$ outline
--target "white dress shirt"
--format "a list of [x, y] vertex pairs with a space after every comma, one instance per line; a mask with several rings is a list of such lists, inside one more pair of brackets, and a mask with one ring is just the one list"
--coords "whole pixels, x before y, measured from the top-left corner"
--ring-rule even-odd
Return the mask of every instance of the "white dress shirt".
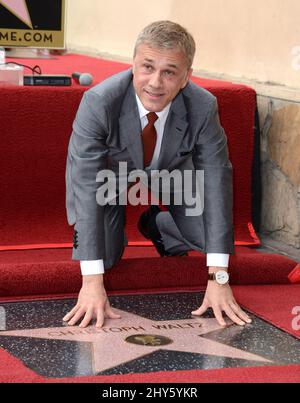
[[[149, 167], [151, 170], [151, 166], [157, 162], [160, 153], [164, 129], [169, 112], [170, 111], [171, 103], [170, 103], [160, 112], [156, 112], [158, 118], [154, 125], [156, 129], [157, 135], [157, 139], [155, 148], [153, 156], [151, 163]], [[80, 263], [81, 271], [82, 275], [87, 275], [104, 274], [104, 267], [103, 260], [101, 259], [99, 260], [81, 261]], [[207, 253], [207, 266], [209, 267], [213, 266], [224, 267], [228, 267], [229, 263], [229, 254], [217, 253]], [[142, 131], [147, 125], [148, 123], [147, 115], [149, 111], [145, 109], [142, 103], [136, 94], [136, 98], [141, 122]]]

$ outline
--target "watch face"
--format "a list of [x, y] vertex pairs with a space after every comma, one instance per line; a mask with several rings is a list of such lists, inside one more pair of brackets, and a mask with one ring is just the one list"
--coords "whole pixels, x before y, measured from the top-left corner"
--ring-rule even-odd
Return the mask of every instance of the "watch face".
[[229, 279], [229, 275], [228, 274], [225, 270], [220, 270], [222, 271], [218, 271], [215, 276], [216, 276], [216, 279], [217, 283], [223, 285], [227, 283]]

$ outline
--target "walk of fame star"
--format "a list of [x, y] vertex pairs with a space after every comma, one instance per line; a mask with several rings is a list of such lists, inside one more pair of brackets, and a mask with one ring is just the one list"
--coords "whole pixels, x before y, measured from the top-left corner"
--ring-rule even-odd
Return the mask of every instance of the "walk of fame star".
[[32, 29], [33, 29], [31, 18], [28, 10], [27, 5], [25, 0], [0, 0], [0, 4], [2, 5], [18, 18]]
[[68, 327], [61, 319], [74, 306], [75, 300], [67, 299], [3, 303], [0, 307], [0, 347], [19, 359], [28, 367], [43, 376], [57, 378], [76, 376], [105, 375], [203, 369], [230, 368], [300, 364], [299, 340], [252, 314], [253, 323], [242, 327], [232, 324], [229, 319], [225, 328], [220, 327], [210, 311], [201, 317], [191, 317], [190, 313], [203, 299], [205, 293], [198, 292], [180, 293], [117, 295], [111, 296], [110, 301], [115, 310], [120, 313], [121, 319], [105, 321], [103, 329], [92, 325], [86, 328]]
[[[205, 338], [206, 334], [214, 331], [223, 329], [214, 318], [202, 319], [190, 319], [162, 321], [155, 321], [121, 310], [115, 309], [121, 316], [121, 320], [106, 320], [104, 328], [98, 328], [91, 326], [87, 328], [71, 327], [64, 326], [60, 327], [4, 331], [0, 332], [0, 336], [27, 337], [31, 338], [65, 340], [90, 343], [92, 347], [93, 373], [95, 374], [128, 362], [149, 354], [158, 350], [166, 349], [170, 351], [185, 352], [211, 355], [215, 356], [233, 358], [259, 362], [270, 363], [266, 358]], [[171, 341], [165, 346], [161, 342], [162, 337]], [[136, 343], [128, 342], [129, 337], [134, 338]]]

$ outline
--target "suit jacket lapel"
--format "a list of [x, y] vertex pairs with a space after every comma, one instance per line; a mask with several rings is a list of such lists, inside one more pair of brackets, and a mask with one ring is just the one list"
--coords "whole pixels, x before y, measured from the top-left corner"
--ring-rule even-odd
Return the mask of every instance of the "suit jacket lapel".
[[119, 121], [119, 132], [121, 145], [125, 147], [126, 146], [131, 157], [137, 169], [143, 169], [143, 148], [141, 136], [142, 129], [139, 115], [138, 108], [136, 101], [134, 88], [132, 83], [131, 83], [126, 94], [121, 110]]
[[157, 164], [157, 169], [167, 169], [168, 167], [175, 157], [179, 149], [183, 139], [188, 126], [188, 123], [185, 118], [187, 113], [186, 106], [185, 106], [182, 93], [180, 92], [174, 100], [171, 107], [167, 120], [164, 131], [161, 149], [159, 158]]

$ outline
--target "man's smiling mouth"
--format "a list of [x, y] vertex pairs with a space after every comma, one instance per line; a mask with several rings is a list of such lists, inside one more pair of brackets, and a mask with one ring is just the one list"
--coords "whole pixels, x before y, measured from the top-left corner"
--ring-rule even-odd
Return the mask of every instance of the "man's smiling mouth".
[[145, 90], [146, 93], [149, 97], [154, 98], [159, 98], [165, 95], [160, 93], [155, 93]]

